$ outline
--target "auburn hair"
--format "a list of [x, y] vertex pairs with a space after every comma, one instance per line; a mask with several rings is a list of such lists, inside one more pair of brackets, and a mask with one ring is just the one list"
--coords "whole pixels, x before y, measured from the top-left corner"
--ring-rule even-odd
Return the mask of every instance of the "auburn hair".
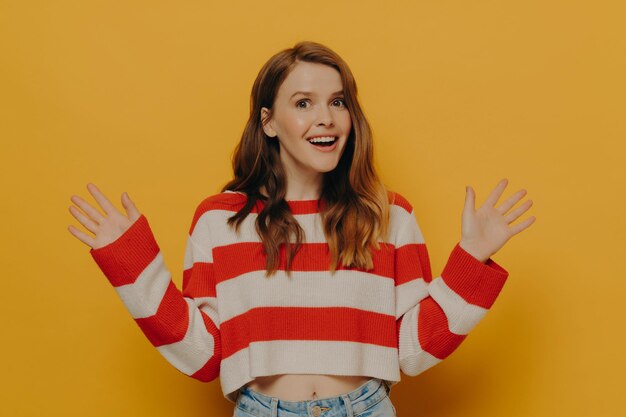
[[[289, 277], [291, 264], [303, 240], [304, 232], [292, 214], [285, 200], [287, 179], [279, 157], [279, 143], [265, 134], [262, 123], [272, 118], [273, 105], [280, 85], [299, 62], [318, 63], [332, 67], [339, 72], [343, 86], [344, 100], [352, 122], [352, 127], [337, 167], [324, 175], [320, 200], [324, 200], [324, 204], [318, 204], [325, 236], [331, 257], [330, 271], [334, 274], [339, 264], [369, 270], [374, 267], [370, 247], [379, 249], [378, 238], [385, 240], [388, 232], [390, 196], [375, 170], [373, 162], [373, 134], [357, 98], [357, 86], [351, 70], [341, 57], [326, 46], [315, 42], [303, 41], [272, 56], [262, 67], [253, 84], [250, 102], [250, 115], [240, 140], [233, 153], [232, 162], [234, 177], [221, 189], [244, 193], [247, 197], [246, 203], [238, 212], [228, 219], [228, 224], [236, 230], [260, 200], [264, 203], [256, 218], [255, 227], [262, 241], [266, 257], [266, 277], [274, 275], [279, 266], [281, 245], [285, 245], [287, 255], [286, 272]], [[261, 107], [270, 109], [266, 120], [261, 119]], [[295, 247], [291, 242], [291, 236], [295, 236]], [[268, 197], [260, 192], [263, 186]]]

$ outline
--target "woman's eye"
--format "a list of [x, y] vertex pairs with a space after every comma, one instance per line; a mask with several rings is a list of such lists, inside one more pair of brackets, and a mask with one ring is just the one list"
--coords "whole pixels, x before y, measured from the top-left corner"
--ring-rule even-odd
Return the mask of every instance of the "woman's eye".
[[[307, 108], [306, 104], [309, 104], [310, 100], [308, 99], [303, 99], [296, 102], [296, 107], [301, 108]], [[345, 100], [343, 99], [336, 99], [332, 102], [337, 106], [342, 107], [346, 107]]]
[[307, 100], [301, 100], [296, 103], [296, 107], [303, 108], [307, 108], [300, 105], [303, 103], [307, 103], [308, 102], [308, 98]]

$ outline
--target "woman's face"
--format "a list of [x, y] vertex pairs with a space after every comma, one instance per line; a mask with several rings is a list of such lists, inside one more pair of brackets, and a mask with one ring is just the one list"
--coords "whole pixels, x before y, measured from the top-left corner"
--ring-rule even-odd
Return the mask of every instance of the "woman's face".
[[[306, 62], [299, 62], [280, 86], [275, 99], [272, 118], [264, 126], [264, 130], [267, 135], [279, 141], [281, 161], [288, 177], [298, 177], [300, 183], [321, 180], [323, 173], [333, 170], [337, 165], [343, 152], [351, 127], [351, 119], [343, 97], [342, 82], [338, 71], [331, 67], [322, 64]], [[268, 113], [268, 108], [262, 108], [261, 114], [262, 120]], [[315, 144], [310, 141], [314, 137], [322, 143]]]

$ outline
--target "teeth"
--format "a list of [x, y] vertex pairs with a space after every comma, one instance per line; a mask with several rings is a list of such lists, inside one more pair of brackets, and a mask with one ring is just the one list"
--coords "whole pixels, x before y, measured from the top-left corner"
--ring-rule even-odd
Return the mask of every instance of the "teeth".
[[309, 140], [309, 142], [315, 143], [326, 142], [331, 142], [335, 140], [335, 137], [325, 136], [327, 137], [317, 137]]

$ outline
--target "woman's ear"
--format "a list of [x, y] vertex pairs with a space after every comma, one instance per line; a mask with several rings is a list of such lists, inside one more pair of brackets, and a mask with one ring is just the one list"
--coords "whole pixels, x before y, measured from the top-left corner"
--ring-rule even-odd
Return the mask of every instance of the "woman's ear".
[[261, 107], [261, 120], [263, 125], [263, 129], [266, 135], [270, 137], [275, 137], [276, 133], [272, 126], [271, 119], [267, 119], [269, 114], [269, 110], [265, 107]]

